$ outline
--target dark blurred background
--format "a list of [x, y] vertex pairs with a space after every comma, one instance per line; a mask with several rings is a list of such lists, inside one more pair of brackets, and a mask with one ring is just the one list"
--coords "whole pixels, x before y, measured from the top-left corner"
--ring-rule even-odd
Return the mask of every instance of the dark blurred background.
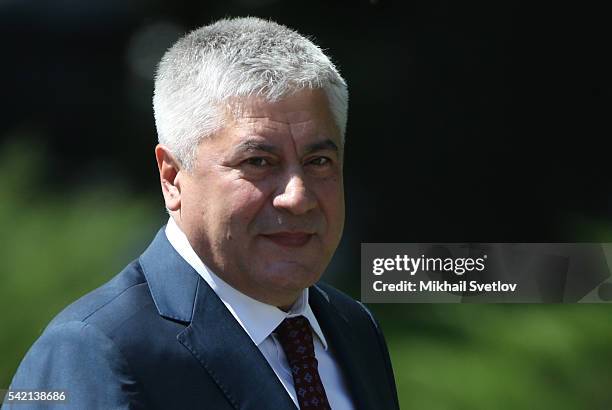
[[[394, 2], [385, 0], [353, 1], [226, 0], [222, 1], [0, 0], [0, 75], [2, 79], [0, 141], [0, 388], [6, 388], [21, 358], [51, 318], [72, 300], [109, 279], [142, 251], [165, 220], [153, 152], [156, 139], [151, 101], [155, 66], [163, 53], [180, 35], [222, 17], [251, 15], [274, 19], [309, 36], [330, 54], [349, 84], [350, 102], [345, 171], [347, 218], [344, 239], [325, 278], [359, 299], [359, 255], [361, 242], [612, 242], [612, 183], [608, 157], [610, 89], [609, 25], [603, 8], [585, 3], [542, 5], [492, 2], [472, 3], [444, 1]], [[371, 305], [387, 334], [403, 408], [441, 409], [612, 409], [612, 309], [605, 305]]]

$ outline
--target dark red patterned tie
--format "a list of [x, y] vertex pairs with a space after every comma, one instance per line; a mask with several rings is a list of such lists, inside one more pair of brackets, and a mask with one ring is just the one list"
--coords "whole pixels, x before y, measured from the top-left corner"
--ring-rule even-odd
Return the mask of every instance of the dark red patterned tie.
[[287, 358], [292, 374], [296, 393], [300, 409], [319, 410], [324, 410], [331, 409], [322, 383], [318, 371], [318, 363], [315, 355], [311, 328], [307, 319], [302, 316], [291, 318], [287, 318], [277, 327], [275, 331]]

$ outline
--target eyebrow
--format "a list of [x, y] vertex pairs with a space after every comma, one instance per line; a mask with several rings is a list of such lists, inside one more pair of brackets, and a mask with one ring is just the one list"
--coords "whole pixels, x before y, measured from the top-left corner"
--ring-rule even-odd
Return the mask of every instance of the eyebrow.
[[278, 148], [273, 145], [264, 143], [255, 139], [249, 139], [244, 141], [237, 145], [234, 151], [237, 153], [245, 151], [261, 151], [268, 152], [274, 154], [278, 154], [279, 151]]
[[309, 144], [305, 148], [305, 154], [309, 154], [313, 152], [325, 150], [331, 150], [337, 153], [339, 149], [336, 143], [328, 138], [327, 139]]
[[[263, 151], [279, 155], [279, 150], [276, 146], [259, 141], [256, 139], [247, 139], [236, 146], [234, 152], [237, 153], [247, 151]], [[335, 152], [339, 151], [337, 144], [329, 138], [306, 145], [304, 150], [304, 154], [309, 154], [313, 152], [325, 150], [331, 150]]]

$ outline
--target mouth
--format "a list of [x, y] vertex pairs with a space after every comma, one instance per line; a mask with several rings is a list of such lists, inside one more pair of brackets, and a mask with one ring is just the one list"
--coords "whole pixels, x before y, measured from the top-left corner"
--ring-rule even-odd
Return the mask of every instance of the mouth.
[[263, 235], [262, 236], [280, 246], [294, 248], [301, 247], [307, 244], [310, 240], [313, 234], [302, 232], [282, 232], [278, 233]]

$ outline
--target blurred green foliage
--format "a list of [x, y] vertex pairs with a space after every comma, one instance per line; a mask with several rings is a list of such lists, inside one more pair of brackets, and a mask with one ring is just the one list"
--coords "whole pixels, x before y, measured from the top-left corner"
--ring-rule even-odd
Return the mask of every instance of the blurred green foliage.
[[[439, 410], [454, 409], [612, 409], [612, 336], [609, 305], [374, 305], [374, 309], [386, 334], [395, 371], [402, 408]], [[45, 163], [43, 153], [32, 149], [36, 144], [9, 145], [0, 150], [3, 159], [0, 169], [6, 181], [0, 193], [0, 338], [0, 388], [7, 387], [22, 357], [46, 325], [64, 306], [108, 280], [143, 250], [159, 227], [161, 199], [136, 197], [114, 185], [100, 185], [77, 189], [45, 190], [39, 179]]]
[[402, 408], [439, 410], [452, 409], [612, 409], [612, 334], [609, 318], [611, 308], [607, 305], [471, 305], [451, 304], [445, 305], [389, 305], [373, 307], [387, 337], [395, 372]]
[[51, 319], [65, 306], [106, 281], [142, 252], [158, 226], [155, 220], [162, 202], [132, 197], [117, 186], [93, 186], [76, 190], [67, 188], [52, 193], [40, 184], [45, 162], [43, 153], [36, 150], [37, 145], [32, 143], [16, 143], [0, 148], [0, 174], [4, 176], [4, 185], [0, 192], [0, 342], [0, 388], [7, 388], [20, 360]]

